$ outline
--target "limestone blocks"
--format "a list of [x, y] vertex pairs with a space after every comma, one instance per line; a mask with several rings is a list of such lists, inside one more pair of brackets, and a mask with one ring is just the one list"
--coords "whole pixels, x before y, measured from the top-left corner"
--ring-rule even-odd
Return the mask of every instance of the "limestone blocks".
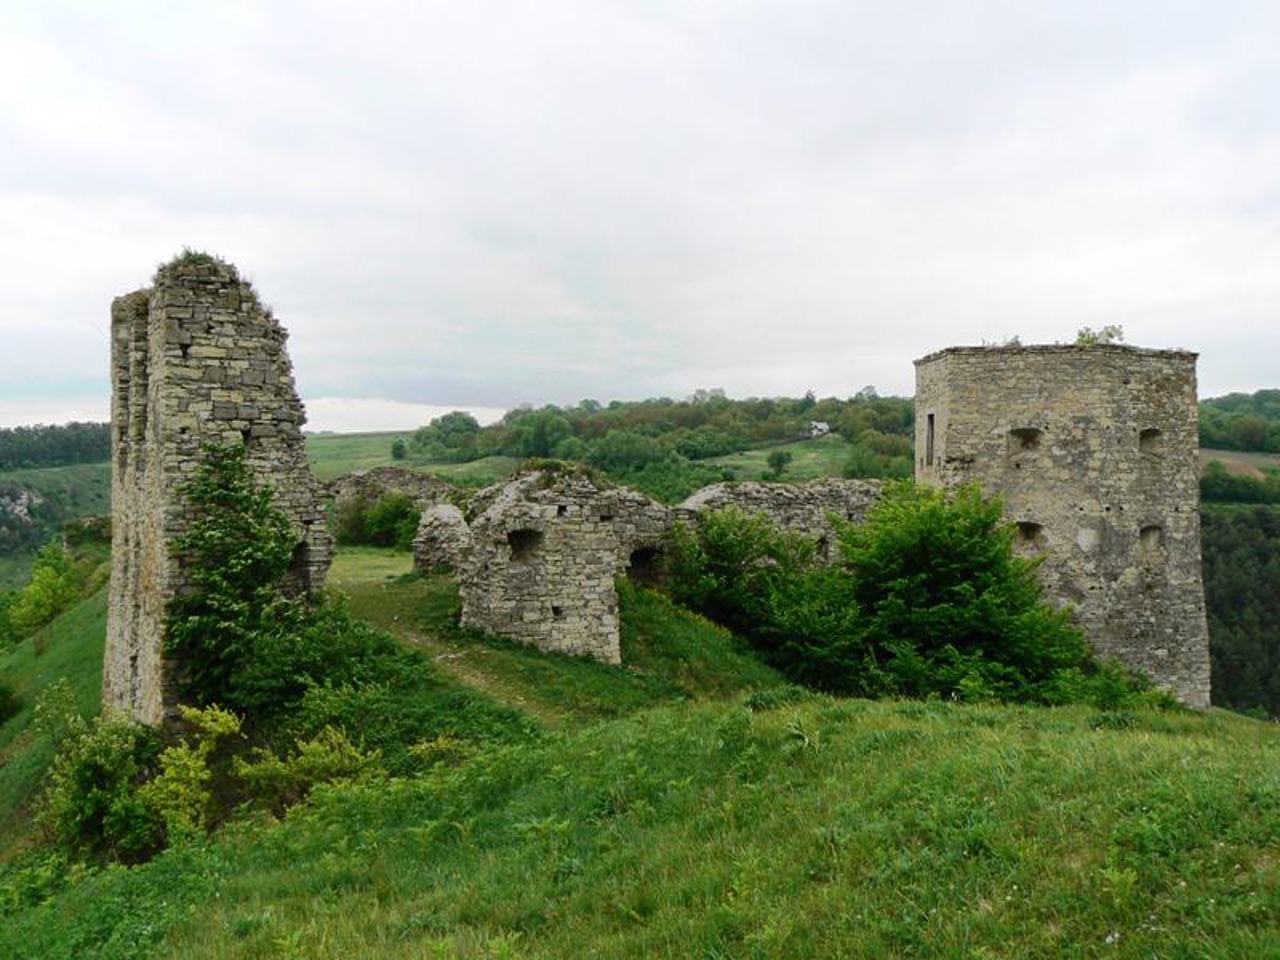
[[158, 270], [153, 287], [119, 297], [112, 304], [112, 367], [113, 551], [104, 678], [104, 705], [126, 711], [142, 722], [158, 724], [173, 716], [176, 706], [175, 678], [180, 666], [168, 657], [163, 647], [168, 602], [185, 584], [184, 572], [172, 549], [186, 529], [190, 518], [182, 490], [203, 461], [202, 447], [209, 442], [245, 444], [247, 461], [260, 480], [273, 486], [275, 504], [293, 520], [299, 541], [288, 583], [297, 591], [322, 587], [331, 556], [331, 540], [326, 529], [319, 488], [308, 467], [301, 428], [305, 420], [285, 348], [286, 334], [233, 266], [205, 257], [184, 257]]
[[1007, 515], [1018, 525], [1019, 550], [1044, 557], [1040, 571], [1050, 597], [1075, 607], [1079, 623], [1098, 654], [1117, 658], [1196, 707], [1209, 705], [1208, 639], [1200, 561], [1198, 442], [1195, 354], [1111, 345], [1078, 346], [954, 347], [916, 361], [916, 479], [950, 486], [972, 481], [1003, 498]]

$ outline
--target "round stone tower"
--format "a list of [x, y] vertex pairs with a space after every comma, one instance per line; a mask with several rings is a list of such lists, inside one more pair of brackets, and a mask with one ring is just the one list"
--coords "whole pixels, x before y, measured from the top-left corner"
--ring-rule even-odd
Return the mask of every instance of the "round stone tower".
[[1018, 550], [1043, 557], [1041, 576], [1051, 598], [1076, 607], [1078, 620], [1095, 651], [1141, 671], [1191, 706], [1208, 706], [1210, 689], [1208, 641], [1200, 553], [1196, 354], [1112, 345], [952, 347], [916, 360], [916, 478], [921, 482], [951, 486], [977, 481], [986, 493], [1001, 495], [1007, 515], [1018, 525]]

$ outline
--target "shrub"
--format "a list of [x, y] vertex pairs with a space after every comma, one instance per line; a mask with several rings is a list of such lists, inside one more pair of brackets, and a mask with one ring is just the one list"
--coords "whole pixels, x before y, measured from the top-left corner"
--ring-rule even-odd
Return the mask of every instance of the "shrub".
[[240, 733], [240, 719], [233, 714], [217, 707], [202, 709], [181, 707], [182, 716], [189, 729], [187, 736], [176, 744], [165, 748], [159, 755], [159, 774], [138, 789], [139, 799], [155, 811], [165, 823], [168, 840], [198, 835], [207, 828], [212, 810], [213, 796], [211, 785], [215, 775], [211, 763], [217, 749], [226, 741]]
[[100, 717], [89, 723], [78, 718], [55, 757], [36, 818], [59, 848], [76, 858], [101, 861], [142, 862], [160, 849], [164, 842], [164, 821], [159, 812], [143, 799], [137, 788], [154, 771], [161, 747], [158, 733], [147, 727], [119, 717]]
[[252, 762], [236, 759], [236, 775], [245, 782], [255, 800], [280, 817], [288, 807], [301, 803], [317, 784], [357, 778], [375, 773], [378, 768], [378, 754], [360, 751], [342, 730], [327, 725], [311, 739], [297, 740], [293, 754], [283, 759], [269, 749], [259, 750]]
[[6, 722], [21, 711], [22, 702], [16, 693], [6, 684], [0, 682], [0, 725]]
[[972, 486], [950, 494], [904, 482], [890, 486], [861, 527], [833, 520], [840, 536], [842, 564], [823, 566], [811, 541], [777, 529], [765, 519], [728, 511], [703, 515], [696, 533], [680, 526], [672, 538], [669, 585], [673, 596], [747, 636], [772, 664], [794, 679], [822, 690], [869, 695], [943, 696], [972, 701], [992, 699], [1060, 703], [1084, 700], [1108, 706], [1136, 698], [1144, 686], [1116, 665], [1097, 664], [1067, 613], [1044, 602], [1034, 563], [1013, 553], [1013, 528], [1003, 520], [1001, 505]]
[[232, 675], [252, 651], [259, 636], [278, 619], [285, 602], [279, 584], [289, 567], [297, 540], [289, 519], [272, 505], [272, 488], [256, 484], [245, 460], [244, 447], [209, 445], [205, 449], [206, 458], [185, 490], [196, 514], [187, 532], [176, 542], [191, 589], [178, 595], [171, 603], [166, 646], [185, 663], [180, 691], [183, 699], [201, 706], [217, 702], [230, 705], [235, 702], [228, 696]]
[[59, 543], [50, 543], [40, 550], [35, 559], [29, 581], [9, 604], [6, 612], [11, 631], [19, 639], [30, 634], [50, 621], [74, 602], [79, 595], [80, 584], [72, 565], [71, 559]]
[[389, 492], [375, 501], [360, 496], [346, 499], [337, 506], [333, 521], [333, 532], [338, 543], [345, 545], [369, 545], [410, 549], [422, 513], [411, 498], [401, 492]]

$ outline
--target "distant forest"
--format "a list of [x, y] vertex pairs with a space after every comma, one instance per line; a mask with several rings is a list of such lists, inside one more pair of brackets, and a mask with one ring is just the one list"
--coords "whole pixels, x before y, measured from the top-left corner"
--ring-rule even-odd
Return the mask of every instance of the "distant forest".
[[1200, 443], [1204, 447], [1245, 451], [1280, 453], [1280, 389], [1266, 389], [1250, 394], [1236, 393], [1203, 401], [1199, 403]]
[[851, 399], [817, 398], [810, 392], [801, 398], [754, 398], [731, 401], [719, 390], [701, 390], [685, 401], [662, 398], [633, 402], [614, 401], [606, 406], [589, 399], [571, 407], [520, 408], [508, 412], [499, 423], [483, 428], [468, 414], [455, 411], [417, 430], [396, 456], [429, 462], [464, 462], [492, 455], [582, 461], [660, 499], [678, 499], [705, 485], [727, 478], [723, 471], [701, 461], [749, 449], [790, 442], [829, 433], [843, 437], [852, 444], [841, 472], [849, 477], [904, 477], [912, 474], [913, 401], [909, 398], [880, 397], [868, 386]]
[[106, 461], [110, 455], [110, 425], [105, 423], [73, 422], [63, 425], [41, 425], [0, 430], [0, 470], [58, 466]]

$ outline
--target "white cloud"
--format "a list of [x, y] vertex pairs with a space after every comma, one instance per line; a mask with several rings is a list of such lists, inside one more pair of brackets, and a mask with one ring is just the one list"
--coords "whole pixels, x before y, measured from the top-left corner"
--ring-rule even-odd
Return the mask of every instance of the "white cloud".
[[865, 384], [909, 392], [914, 357], [946, 344], [1021, 335], [1024, 341], [1070, 339], [1079, 326], [1123, 322], [1133, 343], [1199, 349], [1203, 392], [1274, 385], [1280, 344], [1280, 108], [1280, 14], [1272, 4], [1101, 3], [874, 5], [841, 3], [545, 4], [413, 4], [388, 1], [361, 5], [224, 3], [216, 17], [178, 5], [21, 3], [0, 38], [0, 276], [6, 296], [0, 331], [7, 348], [0, 402], [33, 411], [105, 406], [108, 300], [145, 282], [156, 262], [189, 243], [235, 259], [286, 323], [302, 392], [452, 408], [687, 393], [697, 386], [724, 386], [731, 394], [850, 393]]

